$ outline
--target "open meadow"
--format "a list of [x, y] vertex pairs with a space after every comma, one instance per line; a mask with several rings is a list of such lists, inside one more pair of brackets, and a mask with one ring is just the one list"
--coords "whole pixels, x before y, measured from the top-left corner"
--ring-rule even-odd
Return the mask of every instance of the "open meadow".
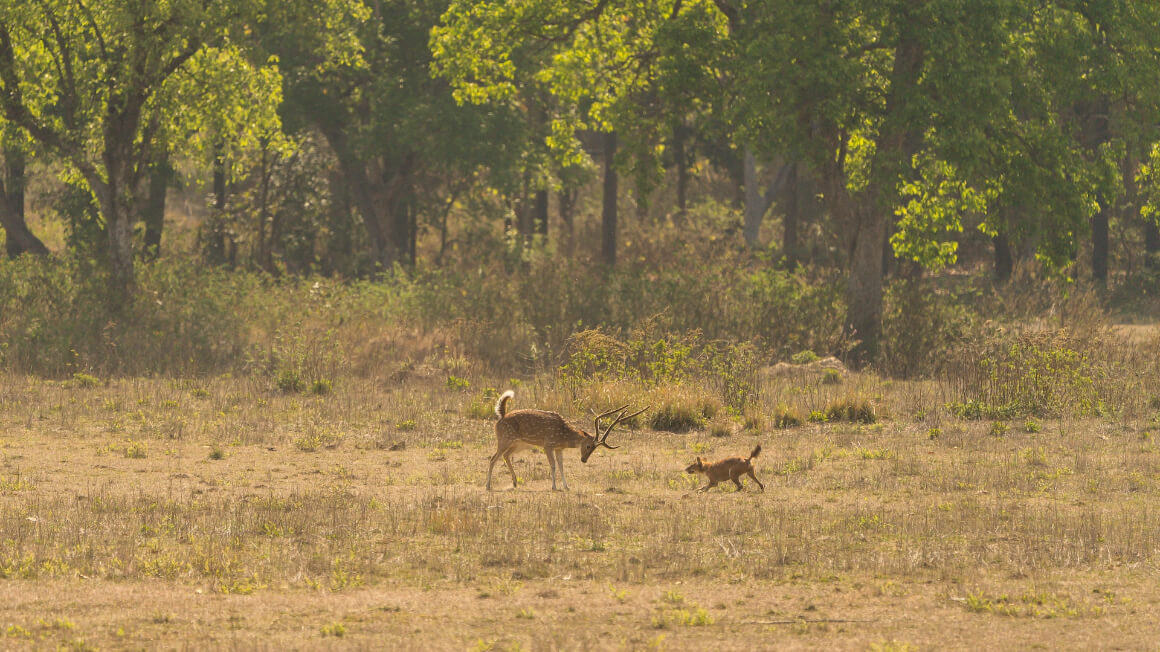
[[[749, 408], [731, 417], [705, 384], [614, 381], [567, 384], [553, 377], [519, 382], [512, 407], [553, 409], [588, 429], [591, 410], [631, 401], [651, 411], [611, 433], [616, 450], [599, 449], [585, 465], [573, 448], [563, 458], [571, 491], [553, 492], [545, 455], [527, 450], [514, 457], [519, 488], [499, 463], [492, 494], [484, 490], [488, 458], [494, 451], [494, 390], [480, 380], [422, 368], [381, 378], [351, 378], [307, 392], [282, 392], [264, 377], [98, 379], [80, 373], [64, 381], [9, 374], [0, 379], [0, 643], [5, 649], [212, 648], [263, 649], [770, 649], [1147, 649], [1160, 639], [1160, 400], [1142, 394], [1116, 413], [1084, 414], [1070, 408], [1042, 417], [988, 412], [985, 402], [962, 402], [953, 382], [888, 380], [844, 371], [825, 372], [813, 362], [757, 373]], [[698, 494], [703, 478], [683, 473], [693, 458], [746, 455], [756, 442], [764, 448], [754, 465], [767, 490], [723, 486]], [[686, 423], [680, 405], [695, 406]]]
[[656, 2], [589, 0], [280, 0], [0, 0], [0, 652], [11, 650], [698, 650], [1160, 650], [1160, 1], [881, 0]]

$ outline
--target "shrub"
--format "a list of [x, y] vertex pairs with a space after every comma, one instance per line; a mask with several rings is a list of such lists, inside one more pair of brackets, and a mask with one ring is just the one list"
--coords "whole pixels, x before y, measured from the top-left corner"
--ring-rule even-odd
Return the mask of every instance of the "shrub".
[[728, 437], [733, 433], [733, 424], [728, 418], [717, 418], [712, 421], [710, 425], [710, 436], [721, 438]]
[[925, 282], [903, 280], [888, 285], [884, 299], [880, 359], [878, 364], [888, 375], [906, 377], [936, 374], [942, 362], [950, 357], [966, 333], [970, 332], [974, 319], [968, 310], [971, 288], [962, 293], [936, 291]]
[[774, 427], [781, 429], [787, 429], [801, 426], [803, 422], [800, 412], [795, 408], [784, 405], [778, 405], [774, 413]]
[[695, 405], [684, 403], [670, 403], [657, 407], [652, 413], [649, 422], [651, 429], [679, 433], [702, 428], [706, 420], [706, 415]]
[[866, 398], [853, 395], [848, 395], [832, 401], [825, 409], [826, 421], [844, 421], [855, 423], [871, 424], [876, 422], [877, 416], [871, 402]]
[[804, 350], [793, 355], [790, 359], [793, 364], [803, 365], [815, 362], [820, 359], [818, 355], [811, 350]]
[[1082, 416], [1099, 415], [1107, 410], [1102, 394], [1113, 389], [1111, 382], [1116, 376], [1095, 363], [1091, 351], [1099, 346], [1098, 339], [1078, 340], [1065, 330], [1046, 333], [1008, 333], [998, 330], [984, 336], [981, 340], [965, 347], [946, 369], [946, 381], [961, 400], [947, 404], [949, 409], [964, 418], [1010, 419], [1018, 415], [1057, 416], [1066, 412]]

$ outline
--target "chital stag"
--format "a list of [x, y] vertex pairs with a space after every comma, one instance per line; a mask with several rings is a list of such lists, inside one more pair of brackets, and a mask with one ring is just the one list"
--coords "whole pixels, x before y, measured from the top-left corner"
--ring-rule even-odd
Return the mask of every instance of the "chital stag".
[[[545, 451], [551, 468], [552, 490], [556, 490], [557, 468], [563, 490], [568, 490], [563, 468], [563, 450], [569, 448], [580, 448], [581, 462], [585, 463], [596, 448], [601, 446], [611, 449], [619, 448], [606, 443], [608, 435], [617, 424], [643, 413], [647, 408], [626, 415], [629, 405], [625, 405], [594, 416], [593, 424], [596, 435], [592, 435], [567, 423], [560, 415], [554, 412], [532, 409], [524, 409], [507, 412], [507, 404], [514, 396], [514, 391], [508, 390], [501, 395], [496, 403], [495, 412], [499, 419], [496, 424], [497, 451], [490, 459], [486, 489], [491, 490], [492, 471], [495, 465], [502, 457], [511, 474], [514, 489], [518, 481], [511, 462], [511, 454], [525, 449], [540, 448]], [[600, 419], [616, 414], [615, 419], [601, 431]]]

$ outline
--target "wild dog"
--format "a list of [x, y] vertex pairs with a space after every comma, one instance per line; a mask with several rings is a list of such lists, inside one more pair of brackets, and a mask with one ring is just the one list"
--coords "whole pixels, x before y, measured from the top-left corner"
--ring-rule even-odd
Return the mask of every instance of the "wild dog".
[[705, 475], [708, 480], [708, 484], [698, 490], [704, 492], [726, 480], [731, 480], [736, 486], [738, 491], [742, 490], [743, 486], [739, 479], [743, 475], [747, 475], [755, 481], [764, 493], [764, 486], [755, 475], [752, 460], [758, 456], [762, 450], [759, 444], [752, 451], [748, 458], [732, 457], [709, 463], [698, 455], [696, 461], [685, 469], [688, 474], [700, 473]]
[[[563, 449], [580, 448], [582, 464], [586, 462], [599, 445], [611, 449], [619, 448], [606, 443], [607, 436], [618, 423], [643, 413], [647, 408], [628, 415], [624, 414], [630, 406], [625, 405], [594, 416], [593, 424], [596, 435], [592, 435], [567, 423], [558, 413], [533, 409], [524, 409], [507, 412], [507, 404], [514, 396], [514, 391], [508, 389], [499, 398], [495, 406], [495, 413], [499, 419], [496, 424], [497, 450], [490, 459], [486, 487], [490, 492], [493, 467], [502, 457], [512, 475], [513, 489], [518, 483], [510, 458], [513, 453], [530, 448], [540, 448], [545, 451], [551, 468], [552, 490], [557, 490], [556, 480], [557, 470], [564, 490], [568, 490], [563, 469]], [[600, 419], [616, 414], [614, 420], [601, 432]]]

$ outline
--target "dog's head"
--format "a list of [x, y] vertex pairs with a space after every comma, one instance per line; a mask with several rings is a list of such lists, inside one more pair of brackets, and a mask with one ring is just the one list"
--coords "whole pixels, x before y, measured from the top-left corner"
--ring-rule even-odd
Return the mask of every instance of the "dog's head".
[[699, 455], [694, 462], [685, 469], [686, 473], [692, 474], [700, 472], [703, 472], [706, 466], [702, 458]]

